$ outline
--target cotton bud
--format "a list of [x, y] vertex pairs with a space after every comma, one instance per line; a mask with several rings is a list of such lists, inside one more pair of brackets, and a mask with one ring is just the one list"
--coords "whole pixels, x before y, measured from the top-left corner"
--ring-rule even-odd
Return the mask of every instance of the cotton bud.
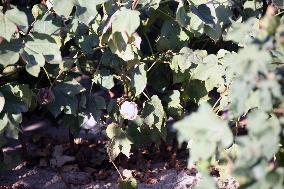
[[133, 120], [136, 118], [138, 113], [137, 104], [133, 102], [126, 101], [121, 105], [120, 109], [120, 112], [121, 114], [124, 119]]
[[37, 95], [37, 100], [40, 105], [46, 105], [50, 104], [54, 102], [55, 98], [53, 91], [49, 88], [43, 88], [41, 89], [40, 89]]

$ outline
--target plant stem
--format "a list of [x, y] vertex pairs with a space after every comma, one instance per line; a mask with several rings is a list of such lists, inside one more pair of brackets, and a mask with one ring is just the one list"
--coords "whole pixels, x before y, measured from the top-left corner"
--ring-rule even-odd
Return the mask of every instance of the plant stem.
[[280, 11], [280, 12], [274, 15], [275, 17], [280, 15], [280, 14], [284, 13], [284, 11]]
[[120, 178], [122, 179], [120, 180], [124, 180], [124, 179], [118, 168], [114, 162], [114, 161], [110, 159], [111, 162], [115, 168], [118, 173]]
[[53, 84], [46, 69], [45, 68], [44, 66], [43, 69], [49, 81], [51, 88], [53, 85]]
[[150, 41], [146, 33], [144, 31], [144, 35], [147, 41], [149, 47], [152, 55], [154, 54], [153, 49], [151, 45]]

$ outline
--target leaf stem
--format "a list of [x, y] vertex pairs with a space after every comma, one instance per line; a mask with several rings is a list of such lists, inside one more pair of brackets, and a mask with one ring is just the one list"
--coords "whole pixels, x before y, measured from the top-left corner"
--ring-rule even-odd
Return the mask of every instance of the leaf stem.
[[283, 12], [284, 14], [284, 11], [280, 11], [280, 12], [274, 15], [275, 17], [281, 15]]
[[162, 10], [158, 8], [157, 10], [156, 8], [157, 11], [165, 15], [174, 20], [176, 20], [176, 19]]
[[53, 85], [53, 83], [52, 83], [49, 75], [46, 69], [45, 68], [44, 66], [43, 69], [49, 81], [51, 88]]
[[146, 33], [145, 32], [143, 33], [147, 41], [149, 47], [152, 55], [154, 54], [153, 49], [151, 45], [150, 41]]
[[120, 178], [122, 179], [120, 180], [124, 180], [124, 179], [118, 168], [114, 162], [114, 161], [110, 159], [111, 162], [115, 168], [118, 173]]
[[149, 72], [154, 66], [158, 61], [156, 61], [148, 68], [147, 72]]
[[217, 105], [220, 101], [222, 98], [221, 96], [220, 96], [213, 106], [212, 109], [214, 112], [217, 110], [215, 109]]

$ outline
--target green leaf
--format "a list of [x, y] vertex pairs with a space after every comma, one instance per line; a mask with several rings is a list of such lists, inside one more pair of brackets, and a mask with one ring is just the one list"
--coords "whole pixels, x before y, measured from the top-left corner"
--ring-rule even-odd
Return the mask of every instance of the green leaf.
[[185, 72], [185, 70], [189, 69], [192, 64], [193, 63], [197, 64], [197, 63], [201, 62], [204, 55], [202, 54], [205, 53], [207, 54], [206, 51], [194, 51], [191, 49], [187, 47], [183, 47], [180, 51], [179, 54], [174, 56], [170, 66], [171, 66], [171, 69], [177, 72], [179, 71], [183, 73]]
[[108, 148], [108, 152], [110, 156], [111, 159], [113, 160], [121, 153], [125, 155], [129, 158], [130, 156], [131, 145], [133, 144], [129, 137], [125, 132], [121, 130], [121, 132], [117, 132], [114, 134], [119, 134], [112, 138], [112, 140], [111, 140]]
[[182, 93], [182, 97], [186, 100], [188, 100], [197, 104], [201, 104], [201, 103], [206, 101], [209, 99], [208, 92], [205, 85], [205, 82], [198, 80], [190, 80], [188, 84], [187, 81], [185, 84], [185, 88], [183, 92]]
[[192, 73], [191, 79], [197, 79], [203, 81], [205, 81], [205, 86], [207, 91], [211, 91], [215, 86], [217, 88], [223, 85], [224, 85], [224, 76], [226, 72], [225, 73], [225, 68], [223, 65], [219, 65], [218, 63], [218, 59], [216, 55], [211, 54], [203, 59], [203, 63], [199, 63], [196, 68], [195, 67]]
[[164, 122], [165, 114], [163, 106], [158, 96], [154, 95], [155, 96], [152, 96], [150, 100], [146, 102], [143, 109], [141, 114], [141, 118], [144, 119], [144, 124], [150, 127], [151, 128], [156, 127], [161, 133], [162, 131], [162, 127], [164, 126]]
[[157, 43], [157, 48], [159, 52], [170, 50], [174, 51], [177, 50], [178, 50], [183, 47], [187, 44], [189, 40], [189, 36], [183, 31], [177, 22], [173, 21], [166, 20], [163, 24], [161, 31], [160, 37]]
[[78, 102], [76, 95], [84, 91], [84, 89], [77, 81], [73, 79], [73, 80], [58, 83], [54, 88], [53, 91], [55, 98], [54, 102], [53, 103], [48, 105], [48, 110], [52, 113], [54, 117], [56, 117], [63, 111], [67, 114], [71, 114], [76, 115], [77, 112]]
[[63, 16], [67, 18], [68, 18], [71, 13], [76, 1], [74, 0], [53, 0], [53, 8], [56, 13], [61, 16]]
[[147, 84], [147, 68], [145, 63], [140, 63], [142, 64], [137, 65], [132, 72], [131, 83], [132, 88], [134, 88], [135, 92], [135, 96], [137, 96], [143, 92]]
[[212, 177], [206, 173], [204, 173], [202, 174], [202, 178], [201, 180], [197, 185], [192, 188], [195, 189], [217, 189], [216, 184], [216, 183], [213, 178], [214, 177]]
[[19, 54], [21, 47], [22, 46], [20, 41], [18, 40], [11, 40], [10, 42], [4, 41], [0, 44], [0, 64], [6, 67], [9, 65], [15, 64], [19, 59], [20, 55]]
[[27, 72], [36, 77], [38, 77], [41, 67], [45, 66], [45, 61], [49, 62], [50, 63], [58, 63], [62, 61], [61, 54], [60, 50], [55, 41], [53, 38], [45, 34], [41, 34], [35, 33], [33, 35], [28, 37], [25, 39], [26, 43], [25, 42], [24, 48], [21, 52], [21, 55], [25, 62], [27, 63], [26, 68]]
[[[1, 134], [2, 134], [5, 127], [7, 126], [8, 122], [8, 118], [7, 114], [3, 113], [0, 113], [0, 138], [1, 138], [2, 138]], [[0, 140], [0, 148], [1, 148], [4, 142], [5, 141], [1, 141], [1, 139]]]
[[176, 17], [177, 21], [182, 27], [186, 27], [189, 23], [190, 18], [188, 14], [187, 13], [186, 8], [184, 4], [183, 0], [181, 0], [180, 2], [179, 0], [179, 4], [176, 12]]
[[162, 99], [168, 103], [167, 108], [167, 114], [175, 119], [179, 119], [182, 115], [183, 111], [183, 108], [180, 103], [180, 92], [177, 90], [172, 90], [174, 91], [169, 91], [168, 94]]
[[78, 18], [78, 20], [86, 25], [88, 25], [94, 20], [98, 13], [97, 10], [97, 5], [109, 1], [107, 0], [94, 1], [92, 0], [77, 0], [76, 5], [76, 13], [75, 13]]
[[100, 96], [95, 96], [91, 95], [87, 97], [87, 112], [92, 113], [93, 116], [96, 121], [99, 121], [102, 113], [102, 110], [106, 109], [106, 105], [105, 100], [104, 98]]
[[99, 43], [99, 39], [97, 35], [95, 34], [89, 34], [91, 35], [86, 35], [81, 37], [79, 40], [79, 45], [83, 51], [84, 53], [89, 54], [93, 54], [93, 48], [97, 46]]
[[[5, 103], [5, 99], [4, 95], [0, 92], [0, 113], [1, 113], [4, 107]], [[1, 132], [1, 128], [0, 130]]]
[[27, 112], [29, 107], [31, 103], [32, 97], [32, 93], [28, 86], [29, 85], [18, 85], [6, 84], [2, 86], [1, 85], [0, 90], [5, 99], [5, 103], [2, 111], [7, 113], [14, 114], [19, 114], [22, 112]]
[[122, 133], [123, 132], [121, 128], [120, 127], [119, 128], [117, 124], [113, 123], [111, 124], [110, 124], [107, 126], [106, 133], [109, 138], [112, 139], [116, 137], [119, 137]]
[[28, 49], [30, 48], [25, 48], [24, 51], [21, 52], [21, 56], [26, 63], [26, 71], [30, 74], [36, 77], [38, 77], [38, 76], [40, 72], [41, 66], [42, 68], [45, 64], [45, 60], [43, 55], [39, 53], [33, 52], [35, 51]]
[[102, 87], [106, 89], [110, 89], [114, 87], [114, 83], [113, 76], [110, 71], [106, 69], [102, 69], [98, 75], [94, 76], [94, 78], [92, 80], [93, 82], [98, 84], [102, 86]]
[[138, 11], [134, 10], [126, 9], [127, 8], [123, 8], [117, 12], [117, 16], [116, 14], [115, 17], [112, 23], [112, 31], [113, 33], [118, 32], [127, 32], [127, 33], [129, 36], [134, 33], [139, 26], [140, 24], [140, 16], [139, 18], [140, 13]]
[[214, 18], [211, 14], [211, 11], [209, 7], [205, 4], [202, 4], [197, 7], [195, 6], [191, 6], [191, 9], [192, 13], [193, 13], [199, 17], [204, 23], [205, 24], [211, 27], [211, 28], [215, 28], [215, 25]]
[[161, 0], [140, 0], [137, 2], [143, 6], [143, 8], [147, 8], [147, 9], [151, 8], [156, 9], [159, 7], [159, 4]]
[[193, 113], [189, 116], [186, 117], [182, 120], [175, 123], [173, 127], [177, 130], [178, 134], [178, 140], [181, 142], [191, 142], [190, 149], [190, 162], [195, 162], [201, 160], [206, 160], [215, 154], [215, 151], [218, 144], [223, 148], [227, 148], [232, 144], [233, 140], [233, 135], [230, 129], [227, 125], [227, 122], [218, 118], [213, 112], [209, 104], [203, 102], [197, 112]]
[[8, 41], [10, 41], [11, 38], [14, 33], [15, 33], [18, 25], [19, 28], [26, 29], [27, 29], [28, 25], [28, 21], [27, 17], [25, 13], [20, 11], [16, 8], [14, 8], [10, 10], [7, 10], [5, 14], [0, 13], [0, 35]]
[[41, 19], [37, 20], [36, 21], [33, 26], [33, 31], [39, 33], [41, 33], [49, 35], [56, 35], [60, 33], [61, 27], [62, 24], [60, 19], [51, 14], [45, 14]]

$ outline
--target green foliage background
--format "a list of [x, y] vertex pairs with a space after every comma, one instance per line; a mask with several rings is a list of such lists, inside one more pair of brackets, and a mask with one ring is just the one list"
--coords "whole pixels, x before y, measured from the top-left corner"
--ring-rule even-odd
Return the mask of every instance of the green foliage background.
[[[274, 1], [274, 5], [268, 5], [267, 1], [247, 0], [240, 1], [216, 0], [97, 0], [52, 0], [53, 6], [46, 6], [47, 2], [30, 1], [25, 4], [3, 1], [0, 7], [0, 147], [4, 146], [6, 137], [18, 138], [23, 117], [38, 112], [70, 128], [74, 135], [78, 132], [85, 120], [91, 116], [98, 122], [107, 118], [112, 120], [106, 131], [110, 139], [108, 150], [112, 160], [121, 152], [129, 157], [131, 149], [149, 141], [158, 143], [167, 138], [166, 122], [170, 117], [177, 121], [173, 127], [177, 132], [180, 143], [187, 142], [190, 151], [189, 166], [196, 164], [204, 178], [198, 188], [216, 188], [213, 178], [208, 176], [210, 166], [218, 166], [222, 177], [234, 175], [240, 183], [242, 188], [257, 189], [283, 189], [284, 170], [283, 165], [283, 84], [284, 41], [284, 20], [281, 1]], [[135, 120], [124, 120], [119, 112], [120, 105], [125, 100], [137, 102], [139, 113]], [[91, 84], [84, 85], [79, 78], [85, 76], [91, 80]], [[101, 90], [115, 95], [111, 98], [97, 93]]]

